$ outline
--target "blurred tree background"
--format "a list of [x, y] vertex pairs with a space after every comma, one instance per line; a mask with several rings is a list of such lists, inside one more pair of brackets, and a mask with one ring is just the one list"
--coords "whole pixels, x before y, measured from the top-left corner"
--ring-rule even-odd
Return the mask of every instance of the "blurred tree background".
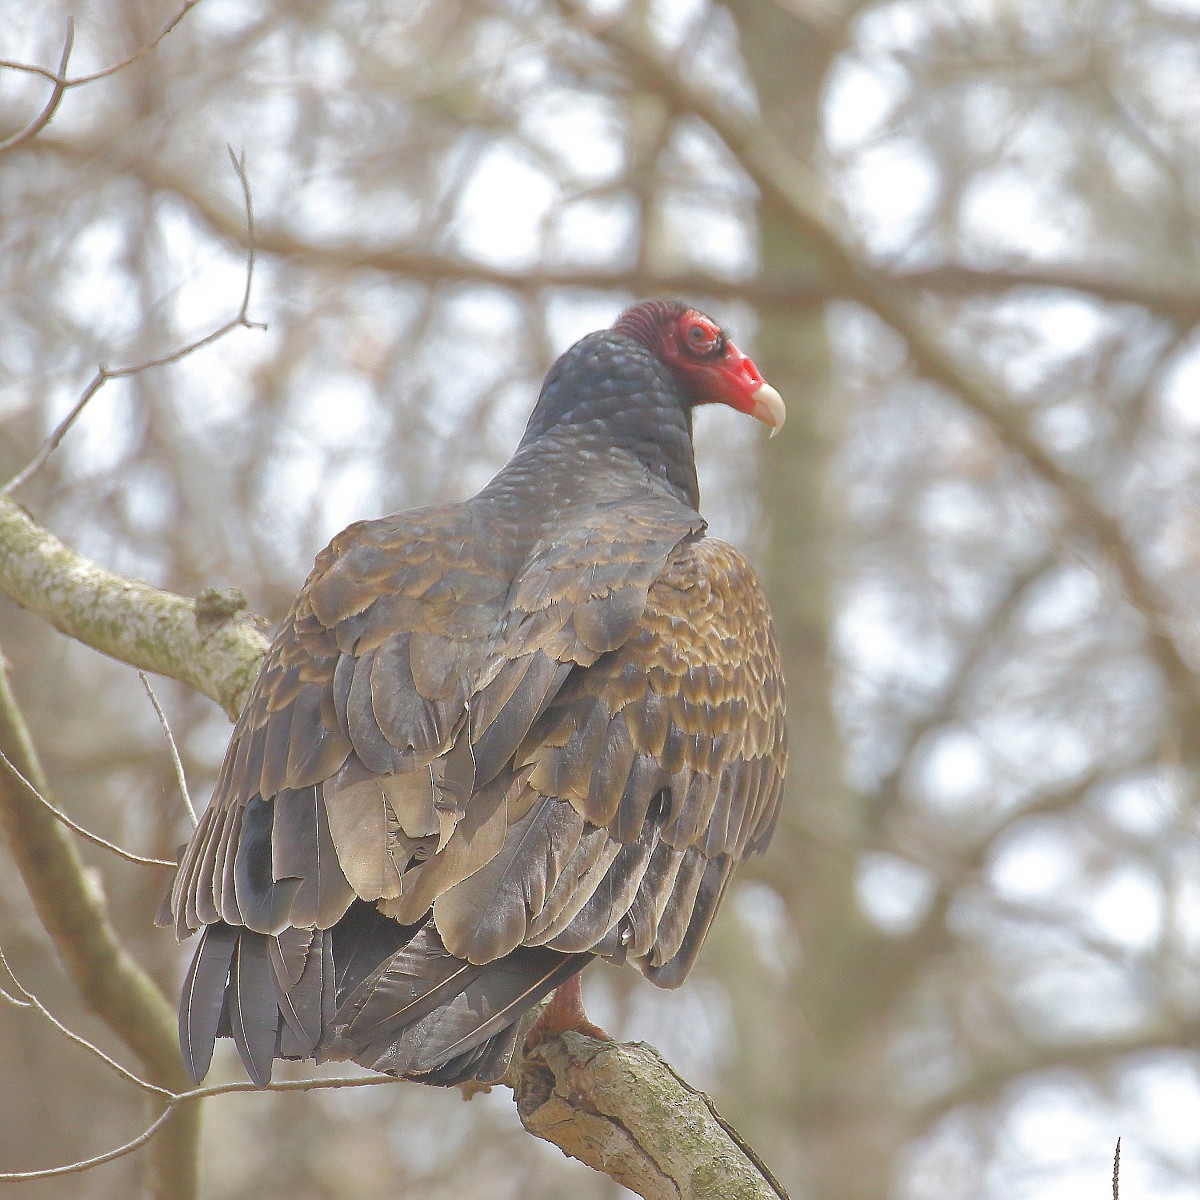
[[[694, 976], [677, 994], [599, 965], [584, 982], [596, 1018], [618, 1037], [651, 1040], [752, 1142], [798, 1200], [1069, 1200], [1106, 1195], [1113, 1142], [1124, 1135], [1126, 1189], [1161, 1200], [1200, 1196], [1200, 853], [1196, 817], [1200, 569], [1200, 6], [1186, 0], [342, 0], [198, 0], [163, 42], [116, 73], [68, 90], [48, 127], [0, 153], [0, 480], [23, 468], [101, 363], [132, 363], [170, 351], [237, 311], [246, 251], [240, 191], [224, 148], [245, 149], [258, 222], [253, 317], [268, 331], [239, 330], [177, 364], [108, 384], [19, 499], [45, 526], [108, 567], [185, 594], [235, 584], [273, 622], [284, 612], [318, 548], [350, 519], [470, 494], [505, 460], [555, 354], [641, 295], [684, 295], [722, 320], [789, 402], [789, 426], [768, 447], [732, 412], [702, 412], [697, 434], [706, 516], [761, 567], [785, 646], [793, 743], [788, 801], [772, 851], [744, 867]], [[240, 1095], [206, 1101], [202, 1163], [206, 1198], [611, 1197], [616, 1187], [523, 1133], [505, 1091], [474, 1099], [409, 1085], [301, 1095]], [[144, 853], [169, 857], [188, 827], [160, 729], [134, 672], [68, 640], [0, 598], [0, 646], [55, 791], [73, 817]], [[29, 1013], [0, 1008], [0, 1171], [42, 1167], [101, 1152], [146, 1126], [142, 1096]], [[169, 0], [0, 0], [0, 56], [53, 68], [74, 15], [73, 76], [103, 69], [146, 45], [181, 9]], [[165, 874], [81, 847], [127, 947], [174, 999], [184, 953], [152, 922]], [[20, 979], [72, 1026], [119, 1050], [64, 977], [14, 869], [0, 869], [0, 940]], [[216, 705], [178, 684], [159, 685], [196, 796], [206, 798], [230, 729]], [[13, 1197], [128, 1197], [140, 1184], [137, 1154], [78, 1176], [11, 1186]], [[0, 69], [0, 140], [26, 127], [50, 91], [45, 77]], [[214, 1077], [239, 1075], [226, 1043]]]

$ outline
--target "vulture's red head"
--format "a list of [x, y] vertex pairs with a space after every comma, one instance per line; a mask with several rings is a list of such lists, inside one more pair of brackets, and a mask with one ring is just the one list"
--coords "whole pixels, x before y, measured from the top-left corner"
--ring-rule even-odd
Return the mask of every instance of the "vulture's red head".
[[786, 412], [782, 397], [764, 379], [750, 358], [741, 352], [712, 318], [680, 303], [653, 299], [629, 308], [615, 323], [613, 331], [631, 336], [657, 356], [676, 379], [690, 404], [724, 403], [770, 426], [772, 437], [784, 424]]
[[652, 299], [628, 309], [611, 328], [585, 336], [561, 356], [548, 372], [512, 469], [535, 468], [544, 474], [558, 461], [566, 474], [579, 473], [599, 491], [624, 486], [603, 473], [633, 459], [649, 474], [660, 479], [683, 500], [696, 508], [699, 498], [692, 438], [692, 412], [697, 405], [722, 402], [763, 422], [774, 431], [784, 424], [783, 400], [710, 317], [679, 303]]

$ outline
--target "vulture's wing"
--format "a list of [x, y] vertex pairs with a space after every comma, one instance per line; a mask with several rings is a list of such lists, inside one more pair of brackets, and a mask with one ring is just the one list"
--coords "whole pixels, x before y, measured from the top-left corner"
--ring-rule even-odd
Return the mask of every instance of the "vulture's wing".
[[[466, 506], [445, 506], [350, 526], [322, 552], [273, 643], [234, 732], [212, 799], [181, 861], [172, 893], [172, 908], [179, 935], [219, 921], [274, 935], [290, 926], [328, 928], [339, 919], [358, 893], [373, 898], [396, 886], [395, 870], [385, 869], [439, 829], [433, 803], [435, 786], [452, 790], [462, 755], [447, 763], [463, 723], [468, 681], [486, 652], [487, 640], [510, 583], [500, 549], [479, 530]], [[336, 847], [361, 825], [375, 839], [369, 865], [358, 850], [363, 835], [351, 835], [341, 862]], [[378, 775], [396, 782], [386, 807], [379, 788], [355, 787]]]
[[217, 920], [273, 935], [288, 927], [331, 927], [355, 899], [396, 901], [391, 914], [407, 924], [419, 920], [434, 897], [495, 854], [505, 839], [509, 759], [571, 670], [624, 643], [641, 615], [649, 589], [680, 539], [703, 528], [700, 519], [680, 505], [653, 497], [598, 506], [552, 539], [538, 544], [515, 578], [502, 522], [468, 505], [443, 506], [350, 526], [323, 551], [274, 641], [237, 725], [209, 806], [182, 859], [172, 893], [172, 910], [180, 936]]
[[521, 945], [633, 958], [650, 979], [664, 987], [681, 983], [691, 966], [736, 862], [767, 844], [779, 807], [785, 756], [784, 697], [778, 654], [766, 600], [749, 565], [732, 546], [704, 538], [681, 541], [652, 587], [627, 636], [589, 665], [572, 670], [521, 742], [512, 760], [509, 807], [519, 817], [508, 829], [502, 848], [482, 867], [433, 899], [434, 922], [450, 953], [476, 963], [495, 960]]
[[[371, 926], [375, 949], [385, 945], [403, 982], [384, 980], [400, 1009], [425, 1019], [431, 989], [477, 1014], [482, 1007], [516, 1015], [565, 976], [560, 954], [528, 952], [478, 986], [484, 999], [458, 998], [451, 985], [466, 978], [446, 969], [446, 952], [426, 918], [431, 903], [509, 847], [537, 797], [525, 785], [532, 764], [515, 766], [514, 753], [569, 676], [626, 643], [646, 607], [648, 593], [675, 547], [704, 528], [699, 516], [671, 499], [654, 495], [597, 504], [513, 563], [513, 546], [522, 544], [493, 513], [470, 504], [428, 509], [350, 527], [323, 552], [273, 643], [231, 742], [210, 805], [184, 853], [172, 891], [170, 908], [180, 937], [207, 926], [185, 985], [180, 1015], [181, 1039], [192, 1075], [204, 1075], [217, 1031], [229, 1031], [254, 1078], [268, 1079], [272, 1054], [305, 1057], [328, 1048], [333, 1032], [350, 1023], [352, 1053], [367, 1054], [352, 1026], [370, 998], [361, 981], [349, 981], [333, 950], [356, 900], [375, 901], [403, 933]], [[413, 1048], [413, 1070], [429, 1067], [428, 1046]]]

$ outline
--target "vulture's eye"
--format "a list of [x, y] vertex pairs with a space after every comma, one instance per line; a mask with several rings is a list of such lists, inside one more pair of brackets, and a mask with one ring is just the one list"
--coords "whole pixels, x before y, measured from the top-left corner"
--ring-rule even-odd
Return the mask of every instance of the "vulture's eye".
[[690, 352], [702, 355], [708, 355], [721, 346], [722, 337], [720, 330], [711, 322], [706, 319], [693, 319], [685, 325], [685, 334]]

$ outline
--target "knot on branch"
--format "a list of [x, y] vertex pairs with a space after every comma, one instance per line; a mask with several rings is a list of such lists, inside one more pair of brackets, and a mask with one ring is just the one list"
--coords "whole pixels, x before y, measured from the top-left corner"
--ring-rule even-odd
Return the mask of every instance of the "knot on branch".
[[564, 1153], [604, 1172], [624, 1186], [651, 1200], [680, 1200], [686, 1193], [666, 1174], [646, 1144], [648, 1128], [670, 1119], [653, 1087], [647, 1087], [635, 1072], [650, 1047], [601, 1042], [570, 1031], [543, 1041], [527, 1052], [516, 1089], [516, 1102], [521, 1121], [529, 1132], [555, 1143]]
[[195, 619], [198, 630], [203, 634], [211, 633], [215, 627], [231, 619], [248, 607], [247, 598], [241, 590], [233, 587], [221, 588], [211, 587], [203, 590], [194, 602]]

